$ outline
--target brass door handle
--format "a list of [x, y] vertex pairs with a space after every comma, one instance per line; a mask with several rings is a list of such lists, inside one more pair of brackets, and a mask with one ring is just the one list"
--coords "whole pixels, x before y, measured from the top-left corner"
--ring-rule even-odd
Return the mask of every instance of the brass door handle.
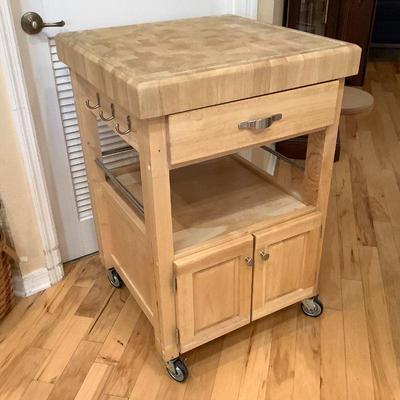
[[29, 34], [37, 34], [41, 32], [43, 28], [48, 27], [63, 27], [66, 23], [62, 20], [57, 22], [51, 23], [45, 23], [40, 15], [35, 12], [26, 12], [21, 18], [21, 26], [24, 31]]
[[282, 119], [282, 115], [280, 112], [279, 114], [275, 114], [269, 117], [259, 119], [255, 120], [251, 120], [240, 122], [238, 126], [239, 129], [250, 129], [254, 130], [265, 129], [269, 127], [276, 121], [278, 121]]

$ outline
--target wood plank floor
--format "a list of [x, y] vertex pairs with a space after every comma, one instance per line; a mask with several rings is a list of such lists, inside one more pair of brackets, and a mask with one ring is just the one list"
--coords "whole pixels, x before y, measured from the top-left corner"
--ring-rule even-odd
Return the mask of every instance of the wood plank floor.
[[318, 319], [304, 317], [297, 304], [192, 351], [186, 355], [191, 377], [185, 384], [177, 384], [167, 377], [162, 363], [153, 348], [151, 327], [126, 289], [115, 290], [110, 287], [96, 256], [85, 258], [66, 267], [67, 275], [64, 281], [42, 293], [19, 301], [12, 313], [0, 324], [0, 399], [53, 400], [127, 400], [178, 399], [185, 400], [249, 400], [328, 399], [337, 400], [400, 399], [400, 81], [400, 63], [380, 61], [369, 63], [366, 88], [374, 94], [376, 102], [375, 110], [369, 115], [343, 118], [341, 122], [342, 155], [340, 161], [335, 164], [321, 274], [321, 297], [325, 305], [324, 315]]

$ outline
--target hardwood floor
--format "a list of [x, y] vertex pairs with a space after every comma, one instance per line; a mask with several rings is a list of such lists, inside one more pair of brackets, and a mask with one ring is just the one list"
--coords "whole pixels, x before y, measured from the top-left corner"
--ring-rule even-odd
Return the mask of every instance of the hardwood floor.
[[66, 266], [67, 275], [64, 281], [40, 294], [19, 301], [13, 311], [0, 325], [0, 399], [55, 400], [126, 400], [177, 399], [188, 400], [259, 400], [313, 399], [336, 400], [400, 399], [400, 135], [400, 63], [380, 61], [369, 63], [366, 88], [374, 94], [376, 103], [374, 111], [368, 115], [342, 118], [341, 125], [342, 152], [340, 161], [335, 164], [320, 282], [325, 311], [320, 319], [305, 318], [297, 304], [185, 354], [191, 375], [185, 384], [174, 383], [166, 374], [162, 363], [153, 348], [151, 327], [126, 289], [116, 290], [111, 288], [96, 256], [88, 257]]

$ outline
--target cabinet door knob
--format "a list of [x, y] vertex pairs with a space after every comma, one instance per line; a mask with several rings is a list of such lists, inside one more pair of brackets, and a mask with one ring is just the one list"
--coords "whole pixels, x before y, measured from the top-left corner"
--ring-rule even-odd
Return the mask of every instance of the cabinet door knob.
[[266, 250], [261, 250], [259, 254], [261, 258], [265, 261], [267, 261], [269, 258], [269, 253], [266, 252]]
[[248, 256], [246, 257], [245, 257], [244, 261], [246, 262], [247, 266], [252, 267], [253, 267], [254, 263], [254, 261], [252, 257]]

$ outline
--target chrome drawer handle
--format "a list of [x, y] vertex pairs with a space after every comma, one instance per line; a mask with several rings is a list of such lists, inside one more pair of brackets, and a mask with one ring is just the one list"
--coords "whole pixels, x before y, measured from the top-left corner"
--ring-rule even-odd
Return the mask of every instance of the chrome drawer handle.
[[264, 129], [269, 127], [276, 121], [278, 121], [282, 119], [282, 115], [280, 112], [279, 114], [275, 114], [269, 117], [264, 118], [255, 120], [251, 120], [240, 122], [238, 126], [239, 129], [255, 129], [253, 130]]

